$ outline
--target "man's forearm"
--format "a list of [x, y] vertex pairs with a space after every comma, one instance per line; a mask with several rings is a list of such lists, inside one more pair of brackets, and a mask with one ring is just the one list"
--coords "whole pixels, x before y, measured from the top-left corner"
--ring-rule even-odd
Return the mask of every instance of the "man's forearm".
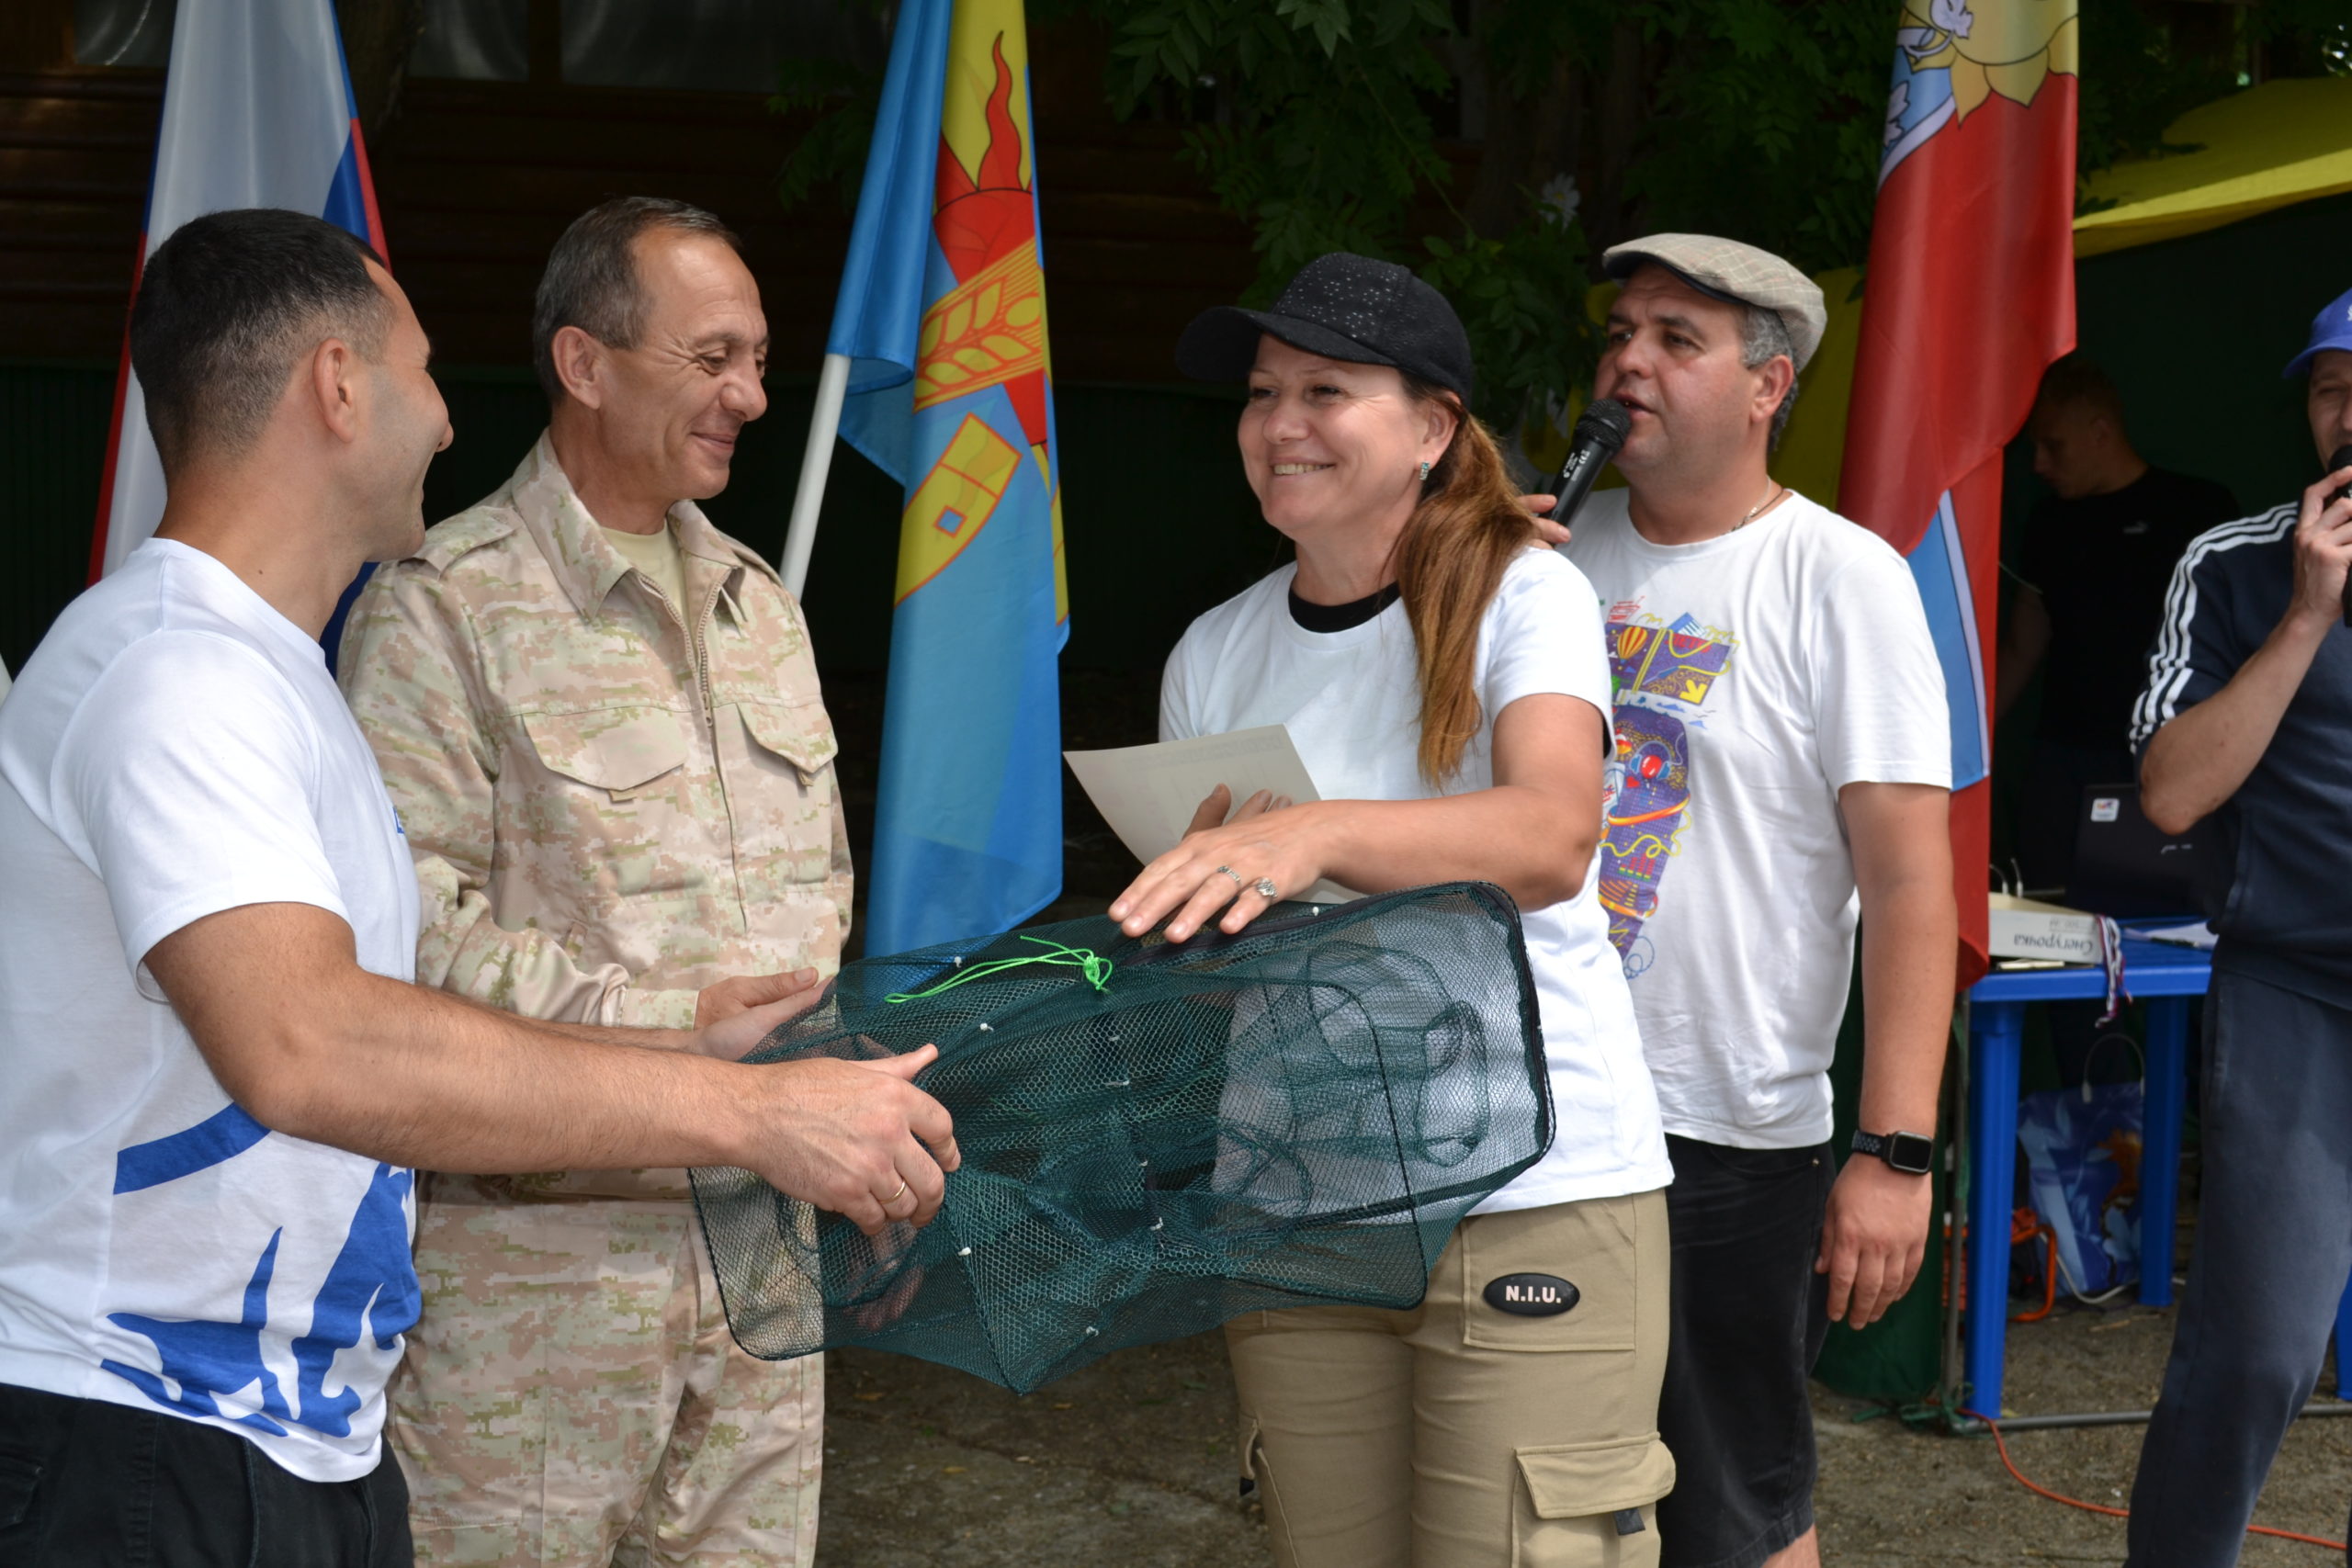
[[1950, 792], [1920, 784], [1857, 783], [1840, 790], [1839, 801], [1851, 846], [1860, 911], [1864, 1066], [1860, 1117], [1862, 1130], [1881, 1134], [1896, 1129], [1925, 1133], [1934, 1127], [1954, 987], [1958, 931], [1950, 839]]
[[691, 1035], [534, 1022], [467, 1000], [354, 970], [332, 1007], [284, 1016], [271, 1071], [254, 1073], [251, 1089], [229, 1085], [266, 1125], [396, 1164], [461, 1172], [738, 1164], [750, 1142], [741, 1116], [750, 1086], [728, 1083], [751, 1070], [673, 1048], [692, 1042]]
[[1883, 1134], [1896, 1130], [1930, 1134], [1936, 1125], [1945, 1056], [1950, 1036], [1957, 939], [1957, 917], [1950, 888], [1920, 885], [1892, 889], [1877, 902], [1865, 904], [1861, 931], [1864, 1055], [1859, 1123], [1863, 1131]]
[[2151, 821], [2169, 833], [2183, 833], [2222, 806], [2236, 792], [2262, 758], [2329, 627], [2292, 615], [2281, 623], [2219, 692], [2165, 722], [2150, 741], [2141, 765], [2142, 807]]

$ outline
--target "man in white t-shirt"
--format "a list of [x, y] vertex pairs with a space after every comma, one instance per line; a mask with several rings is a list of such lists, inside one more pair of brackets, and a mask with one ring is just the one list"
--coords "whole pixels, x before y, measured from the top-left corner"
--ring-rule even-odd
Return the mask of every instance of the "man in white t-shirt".
[[739, 990], [768, 998], [696, 1032], [541, 1024], [413, 986], [419, 894], [398, 820], [315, 640], [358, 566], [416, 547], [424, 469], [449, 435], [423, 333], [402, 293], [358, 241], [313, 217], [253, 209], [207, 215], [178, 229], [147, 262], [131, 324], [131, 353], [170, 491], [157, 536], [61, 615], [0, 711], [0, 1562], [40, 1567], [103, 1562], [406, 1564], [409, 1541], [400, 1471], [381, 1459], [385, 1383], [417, 1311], [412, 1167], [463, 1171], [736, 1164], [867, 1227], [929, 1217], [956, 1157], [945, 1111], [906, 1081], [927, 1052], [873, 1069], [837, 1063], [748, 1067], [731, 1062], [796, 1008], [793, 976]]
[[[1956, 930], [1948, 837], [1949, 725], [1939, 666], [1908, 568], [1884, 541], [1771, 480], [1767, 461], [1826, 319], [1818, 289], [1786, 261], [1735, 241], [1665, 234], [1609, 250], [1603, 264], [1625, 287], [1611, 311], [1595, 393], [1625, 404], [1632, 431], [1615, 462], [1629, 488], [1595, 494], [1577, 516], [1569, 555], [1600, 592], [1615, 686], [1616, 747], [1600, 881], [1657, 1084], [1672, 1162], [1673, 1327], [1659, 1422], [1681, 1478], [1658, 1512], [1668, 1568], [1736, 1568], [1817, 1562], [1810, 1499], [1815, 1465], [1805, 1381], [1830, 1320], [1865, 1325], [1906, 1291], [1922, 1259], [1931, 1205], [1928, 1165], [1952, 995]], [[1837, 1172], [1828, 1072], [1847, 998], [1859, 912], [1864, 931], [1865, 1069], [1854, 1158]]]

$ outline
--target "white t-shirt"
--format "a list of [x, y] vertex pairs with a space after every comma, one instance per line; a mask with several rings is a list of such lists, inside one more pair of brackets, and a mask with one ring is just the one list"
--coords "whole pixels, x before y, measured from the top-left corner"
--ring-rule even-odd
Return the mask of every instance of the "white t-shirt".
[[410, 856], [370, 753], [326, 670], [320, 647], [210, 556], [172, 540], [150, 540], [62, 614], [0, 707], [0, 1382], [172, 1414], [238, 1432], [294, 1474], [325, 1482], [360, 1477], [377, 1463], [386, 1384], [417, 1311], [411, 1171], [266, 1130], [229, 1098], [142, 964], [154, 943], [205, 915], [265, 901], [314, 904], [351, 925], [361, 966], [391, 978], [413, 979], [419, 903]]
[[[1283, 724], [1323, 799], [1417, 800], [1491, 788], [1493, 721], [1514, 700], [1535, 694], [1572, 694], [1609, 714], [1608, 682], [1595, 596], [1579, 571], [1551, 553], [1532, 549], [1511, 564], [1481, 624], [1476, 657], [1482, 726], [1464, 751], [1460, 773], [1442, 789], [1432, 788], [1418, 771], [1419, 698], [1413, 637], [1401, 602], [1353, 629], [1320, 634], [1299, 627], [1287, 608], [1295, 569], [1287, 565], [1193, 622], [1170, 659], [1163, 681], [1160, 734], [1164, 741]], [[1544, 1158], [1473, 1212], [1488, 1213], [1654, 1190], [1671, 1180], [1656, 1099], [1591, 876], [1574, 899], [1521, 914], [1525, 942], [1537, 989], [1558, 1134]]]
[[1909, 567], [1876, 535], [1795, 494], [1743, 528], [1692, 546], [1654, 546], [1635, 533], [1623, 490], [1595, 493], [1577, 517], [1566, 556], [1584, 570], [1605, 603], [1617, 719], [1599, 894], [1630, 985], [1668, 1133], [1721, 1145], [1782, 1149], [1824, 1142], [1832, 1134], [1830, 1066], [1849, 991], [1859, 900], [1836, 792], [1856, 781], [1950, 785], [1950, 723], [1939, 667]]

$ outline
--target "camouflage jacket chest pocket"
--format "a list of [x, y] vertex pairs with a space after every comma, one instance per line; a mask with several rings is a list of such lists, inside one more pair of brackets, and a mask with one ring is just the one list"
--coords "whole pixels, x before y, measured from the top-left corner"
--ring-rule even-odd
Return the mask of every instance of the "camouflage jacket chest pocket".
[[[682, 716], [659, 706], [622, 706], [566, 713], [532, 712], [520, 718], [531, 758], [510, 758], [508, 778], [501, 782], [500, 839], [518, 839], [515, 852], [568, 862], [573, 876], [593, 879], [621, 897], [688, 889], [698, 880], [697, 868], [709, 857], [698, 852], [690, 750]], [[537, 773], [526, 781], [512, 776], [523, 769]]]
[[786, 883], [820, 883], [830, 874], [837, 795], [834, 764], [839, 743], [820, 698], [811, 697], [738, 701], [731, 705], [740, 722], [729, 727], [724, 707], [717, 730], [732, 826], [742, 863]]

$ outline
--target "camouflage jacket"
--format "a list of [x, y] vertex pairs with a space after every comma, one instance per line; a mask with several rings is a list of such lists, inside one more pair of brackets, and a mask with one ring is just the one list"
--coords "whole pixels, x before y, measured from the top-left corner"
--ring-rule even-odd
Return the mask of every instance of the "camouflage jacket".
[[[542, 437], [503, 488], [476, 506], [431, 528], [418, 555], [378, 570], [354, 606], [341, 643], [339, 678], [404, 823], [424, 898], [417, 979], [527, 1016], [580, 1022], [687, 1027], [699, 987], [728, 976], [836, 965], [849, 919], [853, 874], [832, 766], [836, 747], [799, 609], [765, 559], [717, 530], [690, 502], [672, 508], [693, 611], [687, 615], [607, 544]], [[569, 1190], [647, 1191], [645, 1183], [567, 1178]]]

